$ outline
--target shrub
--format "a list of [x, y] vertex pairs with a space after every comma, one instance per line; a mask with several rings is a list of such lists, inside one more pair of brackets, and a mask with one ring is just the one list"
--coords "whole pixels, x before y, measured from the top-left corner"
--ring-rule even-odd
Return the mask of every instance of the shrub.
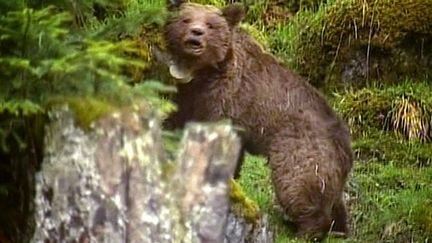
[[87, 101], [97, 99], [109, 106], [139, 104], [152, 105], [163, 111], [169, 110], [169, 104], [158, 98], [158, 91], [168, 91], [162, 84], [146, 83], [133, 86], [129, 84], [134, 77], [127, 70], [132, 68], [143, 69], [149, 65], [149, 58], [142, 60], [143, 51], [134, 37], [139, 35], [137, 25], [146, 27], [163, 23], [163, 1], [129, 1], [127, 5], [119, 5], [123, 10], [119, 11], [100, 19], [93, 15], [93, 7], [97, 5], [101, 9], [113, 9], [113, 1], [108, 4], [101, 0], [89, 0], [68, 5], [69, 1], [52, 1], [57, 5], [47, 5], [52, 2], [38, 1], [20, 1], [0, 4], [3, 14], [0, 18], [0, 80], [0, 115], [2, 119], [0, 123], [0, 142], [12, 144], [17, 143], [21, 146], [3, 146], [3, 150], [9, 147], [23, 148], [27, 144], [34, 144], [28, 134], [28, 130], [32, 130], [32, 123], [25, 120], [45, 114], [47, 103], [55, 97], [92, 97], [92, 99], [82, 99], [83, 104]]

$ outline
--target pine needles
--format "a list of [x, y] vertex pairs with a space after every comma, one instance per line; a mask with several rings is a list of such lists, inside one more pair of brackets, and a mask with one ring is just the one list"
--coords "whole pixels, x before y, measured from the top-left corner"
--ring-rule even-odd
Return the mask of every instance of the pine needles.
[[[88, 96], [116, 106], [139, 104], [145, 103], [163, 112], [170, 110], [169, 102], [165, 101], [159, 97], [159, 92], [168, 90], [154, 85], [133, 86], [129, 84], [134, 77], [128, 70], [134, 69], [141, 70], [148, 66], [149, 58], [142, 59], [142, 49], [134, 38], [140, 35], [141, 26], [161, 25], [164, 19], [163, 0], [146, 1], [142, 0], [126, 1], [84, 0], [86, 1], [19, 1], [7, 4], [0, 4], [3, 13], [0, 17], [0, 114], [3, 118], [0, 123], [0, 142], [19, 136], [24, 142], [26, 135], [17, 127], [23, 127], [20, 121], [35, 116], [43, 115], [46, 111], [46, 104], [54, 97], [84, 97], [83, 103]], [[136, 82], [142, 82], [145, 77], [141, 76]]]

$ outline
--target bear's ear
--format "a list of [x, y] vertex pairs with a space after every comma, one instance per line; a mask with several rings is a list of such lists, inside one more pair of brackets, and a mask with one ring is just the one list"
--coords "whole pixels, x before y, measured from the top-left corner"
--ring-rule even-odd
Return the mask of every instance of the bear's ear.
[[244, 7], [240, 4], [239, 3], [235, 3], [229, 5], [222, 10], [223, 15], [227, 21], [230, 26], [233, 27], [237, 25], [243, 19], [245, 15], [245, 11]]
[[166, 0], [167, 9], [170, 11], [173, 11], [178, 9], [185, 1], [186, 0]]

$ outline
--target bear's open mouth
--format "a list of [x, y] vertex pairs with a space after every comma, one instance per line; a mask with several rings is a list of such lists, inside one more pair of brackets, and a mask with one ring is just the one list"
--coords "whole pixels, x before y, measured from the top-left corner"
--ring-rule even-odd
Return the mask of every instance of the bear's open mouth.
[[192, 38], [185, 40], [185, 46], [188, 52], [190, 52], [192, 54], [198, 55], [202, 53], [204, 47], [201, 41], [193, 38]]

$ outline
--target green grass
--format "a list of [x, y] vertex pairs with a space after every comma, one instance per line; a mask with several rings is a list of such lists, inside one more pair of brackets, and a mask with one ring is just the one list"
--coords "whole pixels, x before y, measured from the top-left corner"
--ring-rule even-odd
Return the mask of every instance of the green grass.
[[418, 82], [408, 79], [398, 84], [390, 85], [381, 85], [377, 84], [359, 89], [355, 89], [351, 88], [343, 93], [340, 92], [333, 95], [331, 102], [336, 110], [345, 118], [354, 134], [365, 131], [369, 132], [370, 128], [392, 130], [409, 140], [430, 140], [432, 105], [432, 99], [430, 95], [432, 88], [429, 81], [424, 81]]
[[[414, 158], [420, 156], [420, 152], [426, 144], [400, 141], [389, 132], [376, 133], [371, 137], [363, 137], [356, 139], [353, 143], [354, 150], [369, 151], [373, 148], [380, 153], [364, 153], [355, 161], [355, 165], [346, 190], [349, 196], [349, 204], [351, 231], [351, 236], [347, 239], [327, 239], [327, 242], [430, 242], [432, 238], [432, 167], [428, 164], [418, 164]], [[269, 170], [265, 159], [248, 155], [243, 166], [239, 182], [248, 196], [257, 202], [263, 212], [269, 215], [272, 229], [275, 233], [275, 242], [305, 242], [299, 239], [294, 238], [292, 231], [285, 223], [280, 213], [276, 208], [269, 174]], [[394, 146], [397, 142], [400, 145], [391, 148], [391, 138]]]

